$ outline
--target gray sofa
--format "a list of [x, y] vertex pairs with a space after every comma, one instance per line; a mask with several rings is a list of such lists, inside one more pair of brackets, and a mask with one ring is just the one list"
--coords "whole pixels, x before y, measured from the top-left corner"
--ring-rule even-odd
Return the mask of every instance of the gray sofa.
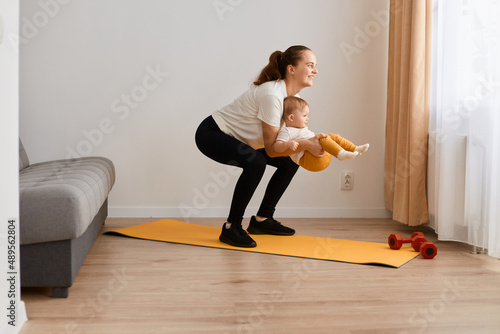
[[107, 216], [107, 199], [115, 181], [115, 171], [113, 163], [105, 157], [85, 157], [74, 159], [58, 160], [31, 164], [21, 141], [19, 145], [20, 156], [19, 163], [20, 197], [20, 251], [21, 287], [52, 287], [52, 297], [66, 298], [80, 268], [102, 227]]

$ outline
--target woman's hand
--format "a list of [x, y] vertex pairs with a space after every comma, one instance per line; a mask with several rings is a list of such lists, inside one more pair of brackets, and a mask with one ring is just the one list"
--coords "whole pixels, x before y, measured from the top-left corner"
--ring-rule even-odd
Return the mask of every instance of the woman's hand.
[[318, 139], [325, 138], [329, 135], [320, 133], [318, 134], [317, 134], [313, 137], [309, 139], [301, 141], [300, 143], [302, 147], [303, 147], [313, 155], [317, 157], [321, 157], [325, 155], [325, 152], [322, 147]]
[[262, 122], [263, 134], [266, 153], [271, 157], [285, 156], [289, 156], [295, 153], [300, 151], [305, 150], [309, 151], [312, 155], [319, 157], [323, 156], [325, 152], [319, 142], [319, 139], [327, 137], [327, 135], [320, 133], [311, 138], [304, 140], [298, 141], [299, 145], [294, 149], [287, 148], [284, 150], [281, 148], [277, 150], [276, 143], [276, 139], [279, 131], [279, 127], [274, 127]]

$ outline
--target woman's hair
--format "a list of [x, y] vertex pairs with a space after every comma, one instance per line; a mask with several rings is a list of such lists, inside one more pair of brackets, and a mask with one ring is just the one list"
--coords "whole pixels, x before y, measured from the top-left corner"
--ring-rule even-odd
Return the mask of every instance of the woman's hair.
[[298, 109], [302, 109], [308, 106], [308, 104], [304, 99], [294, 96], [289, 96], [284, 99], [283, 118], [285, 118], [296, 110]]
[[298, 45], [289, 47], [285, 52], [276, 51], [271, 54], [269, 58], [269, 63], [263, 68], [261, 72], [257, 78], [254, 82], [255, 85], [260, 85], [266, 82], [271, 81], [282, 79], [286, 78], [287, 67], [288, 65], [297, 66], [298, 62], [301, 60], [303, 52], [310, 49], [304, 46]]

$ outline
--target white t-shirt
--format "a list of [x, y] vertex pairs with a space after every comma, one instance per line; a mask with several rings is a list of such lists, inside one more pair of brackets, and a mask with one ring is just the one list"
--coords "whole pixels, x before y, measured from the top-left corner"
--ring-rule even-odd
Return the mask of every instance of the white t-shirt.
[[257, 86], [253, 85], [245, 92], [232, 102], [221, 109], [214, 112], [212, 116], [219, 127], [224, 133], [228, 134], [245, 143], [255, 149], [263, 148], [264, 144], [262, 126], [262, 121], [274, 127], [280, 127], [282, 123], [283, 103], [284, 98], [287, 96], [286, 85], [282, 79], [275, 81], [270, 81]]
[[[286, 141], [293, 140], [298, 141], [311, 138], [315, 136], [315, 133], [308, 129], [308, 127], [301, 128], [289, 127], [282, 127], [280, 130], [276, 139], [276, 141]], [[300, 151], [293, 154], [289, 157], [296, 163], [299, 164], [300, 159], [304, 155], [304, 151]]]

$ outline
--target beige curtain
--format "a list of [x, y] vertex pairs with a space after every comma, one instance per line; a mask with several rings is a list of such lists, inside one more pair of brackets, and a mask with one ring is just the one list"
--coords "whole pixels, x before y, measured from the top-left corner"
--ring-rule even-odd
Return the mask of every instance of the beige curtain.
[[428, 122], [429, 114], [431, 42], [432, 0], [390, 0], [389, 57], [385, 157], [385, 198], [386, 208], [393, 212], [393, 219], [413, 227], [429, 222], [426, 191]]

